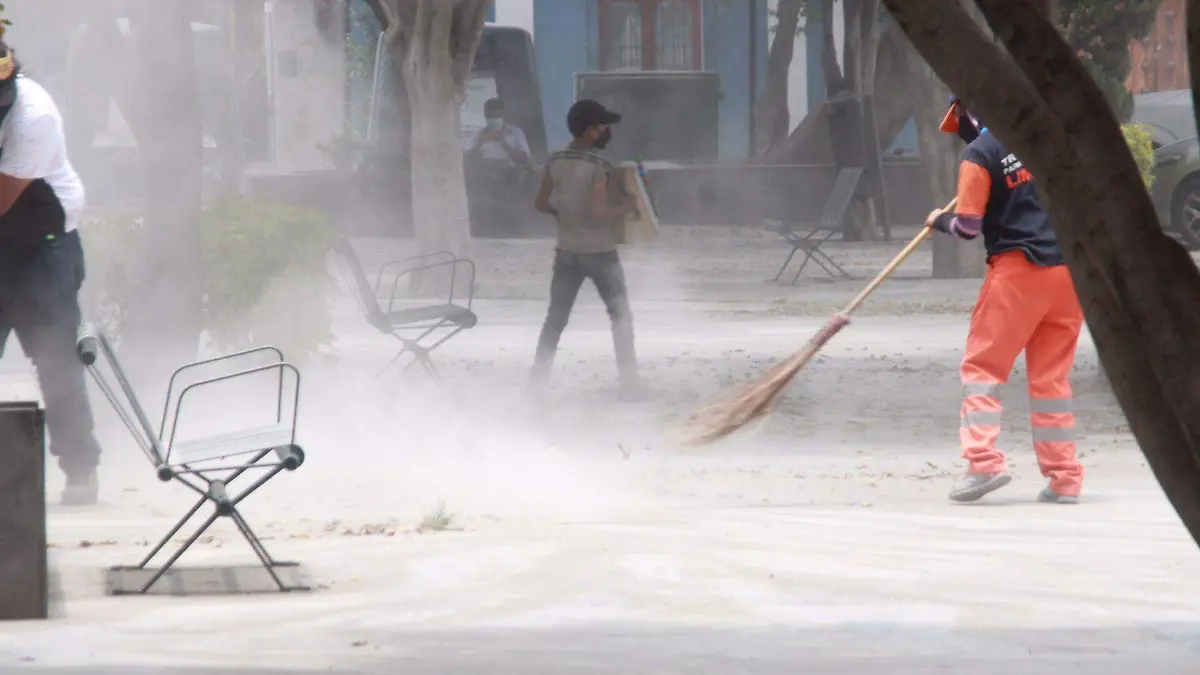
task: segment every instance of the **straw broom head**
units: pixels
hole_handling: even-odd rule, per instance
[[[849,322],[843,315],[835,315],[802,349],[774,365],[754,380],[738,387],[725,396],[696,410],[685,425],[684,443],[688,445],[702,445],[711,443],[727,436],[756,420],[769,415],[783,398],[798,373],[829,339]]]
[[[690,445],[707,444],[729,435],[753,421],[770,414],[781,399],[796,375],[821,348],[830,339],[848,323],[849,317],[904,261],[933,231],[929,222],[842,311],[834,315],[824,327],[814,335],[802,349],[765,372],[757,379],[736,389],[725,397],[699,409],[693,414],[686,425],[684,443]],[[955,196],[942,211],[952,211],[957,201]]]

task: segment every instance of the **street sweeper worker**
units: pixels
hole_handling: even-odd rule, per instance
[[[15,333],[24,351],[35,366],[45,405],[51,452],[67,477],[62,502],[69,505],[92,505],[97,499],[96,471],[101,453],[93,432],[93,418],[86,390],[85,369],[75,355],[75,342],[80,319],[78,295],[84,276],[83,252],[77,229],[84,206],[84,187],[67,157],[62,117],[47,91],[19,73],[20,67],[9,47],[0,41],[0,355],[10,333]]]
[[[1077,460],[1069,376],[1084,318],[1057,239],[1036,192],[1031,173],[954,97],[940,129],[960,136],[967,144],[960,166],[954,212],[932,211],[925,225],[968,241],[983,236],[987,258],[987,271],[971,320],[961,372],[962,394],[960,437],[962,456],[969,461],[968,473],[953,489],[948,497],[957,502],[970,502],[1010,483],[1005,454],[996,445],[1003,413],[998,389],[1007,381],[1017,357],[1025,351],[1031,412],[1033,446],[1041,473],[1049,481],[1037,497],[1040,502],[1077,503],[1085,471]]]

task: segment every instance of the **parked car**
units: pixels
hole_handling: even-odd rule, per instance
[[[1179,238],[1189,250],[1200,250],[1200,139],[1193,137],[1163,146],[1155,151],[1154,181],[1151,190],[1151,195],[1160,219],[1165,229]]]
[[[1193,110],[1191,89],[1182,89],[1140,94],[1134,95],[1134,109],[1130,122],[1145,126],[1149,132],[1155,149],[1197,136],[1196,125]]]

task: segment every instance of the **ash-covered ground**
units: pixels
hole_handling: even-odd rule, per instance
[[[477,242],[479,326],[434,352],[447,383],[436,389],[415,372],[382,371],[398,344],[369,327],[346,295],[337,296],[337,360],[307,369],[299,432],[310,461],[246,502],[243,510],[277,558],[302,561],[317,590],[280,596],[111,598],[103,595],[103,569],[136,562],[187,506],[189,496],[177,485],[160,483],[96,394],[107,443],[100,508],[50,510],[51,561],[56,581],[53,621],[0,626],[0,668],[57,672],[213,672],[220,669],[394,673],[812,673],[895,672],[1054,673],[1195,672],[1200,663],[1200,556],[1151,476],[1099,371],[1094,348],[1085,334],[1074,374],[1080,446],[1088,473],[1083,504],[1071,507],[1034,503],[1041,483],[1030,447],[1022,366],[1006,389],[1004,449],[1009,450],[1015,482],[976,506],[953,506],[944,497],[958,472],[958,364],[978,281],[932,281],[928,248],[916,254],[802,374],[786,403],[768,422],[709,448],[681,448],[674,431],[690,409],[801,346],[830,313],[844,305],[914,232],[900,231],[894,244],[829,244],[826,249],[858,279],[831,282],[812,264],[795,287],[768,282],[786,253],[774,236],[738,229],[666,227],[660,242],[624,252],[645,379],[656,395],[648,404],[618,403],[608,321],[593,289],[585,287],[561,347],[551,396],[526,397],[525,379],[545,309],[551,260],[550,242]],[[253,563],[251,551],[226,522],[184,559],[194,564]],[[404,251],[394,243],[363,240],[358,246],[369,270]],[[4,366],[9,389],[28,385],[11,358]],[[441,503],[450,517],[435,529],[420,524]],[[62,480],[51,471],[50,497],[56,496]]]

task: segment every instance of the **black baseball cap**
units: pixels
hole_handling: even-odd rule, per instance
[[[573,104],[567,115],[567,125],[570,132],[574,137],[579,137],[590,127],[598,125],[609,125],[619,123],[622,118],[620,114],[610,111],[597,101],[590,99],[581,99]]]

